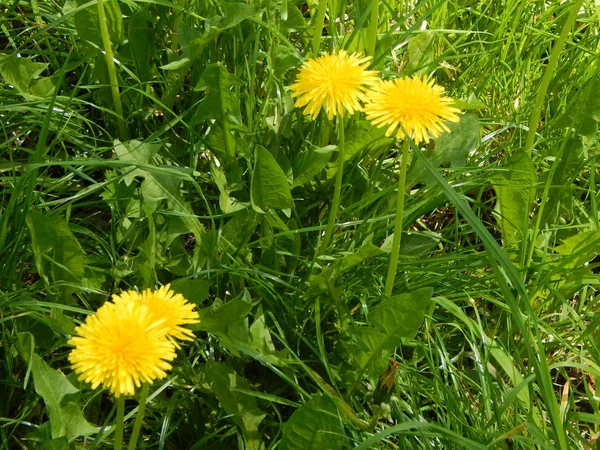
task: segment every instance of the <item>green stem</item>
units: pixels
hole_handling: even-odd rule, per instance
[[[345,154],[345,150],[344,123],[343,118],[339,118],[338,123],[339,138],[338,141],[338,161],[333,200],[331,206],[328,222],[325,234],[318,251],[318,255],[322,255],[327,248],[332,235],[334,226],[338,213],[340,202],[342,180],[343,178],[343,173]]]
[[[410,146],[410,142],[408,138],[404,142],[402,149],[402,156],[401,165],[398,183],[398,190],[393,240],[391,256],[386,279],[385,292],[388,297],[392,295],[398,263],[404,217],[404,203],[406,183],[406,176],[408,157],[408,153]]]
[[[146,401],[149,391],[149,383],[144,383],[141,390],[140,394],[138,412],[136,416],[130,441],[128,446],[128,450],[135,450],[137,441],[140,433],[144,415],[146,405]]]
[[[105,59],[107,66],[112,96],[114,104],[114,110],[117,116],[117,123],[119,131],[119,136],[122,141],[127,140],[127,135],[123,115],[123,111],[120,96],[114,60],[104,7],[104,0],[97,0],[98,17],[101,36],[104,48]]]
[[[179,36],[178,32],[180,24],[182,20],[186,5],[186,0],[178,0],[177,3],[181,8],[181,10],[177,11],[176,15],[174,19],[172,29],[171,49],[174,53],[178,50],[179,44]]]
[[[367,35],[367,40],[366,44],[367,56],[374,57],[377,37],[378,26],[378,22],[379,0],[371,0],[371,12],[369,25]]]
[[[320,48],[321,37],[324,24],[325,15],[327,7],[327,0],[320,0],[318,6],[317,14],[315,18],[314,27],[314,32],[312,40],[312,51],[313,57],[318,56]]]
[[[125,397],[122,395],[117,398],[117,406],[116,427],[114,441],[114,450],[121,450],[122,446],[123,437],[124,421],[124,413]]]
[[[539,87],[533,109],[530,117],[528,134],[526,139],[525,150],[530,157],[534,143],[537,127],[540,120],[543,104],[547,90],[551,81],[562,50],[579,11],[583,3],[583,0],[579,0],[574,3],[567,19],[553,48],[546,68]]]

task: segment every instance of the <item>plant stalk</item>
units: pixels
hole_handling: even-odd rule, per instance
[[[394,231],[391,256],[386,279],[385,290],[387,296],[390,297],[392,295],[396,274],[404,219],[404,203],[406,184],[406,177],[408,157],[408,153],[410,146],[410,140],[407,136],[402,148],[402,157],[398,183],[398,190]]]
[[[123,115],[123,111],[119,91],[117,76],[114,61],[114,57],[111,44],[104,7],[104,0],[97,0],[98,17],[101,36],[104,48],[105,61],[106,61],[109,78],[112,97],[114,105],[114,110],[117,116],[117,124],[119,132],[119,136],[122,141],[128,140]]]
[[[312,56],[317,57],[319,53],[322,33],[327,6],[327,0],[320,0],[318,6],[317,14],[315,18],[314,27],[314,32],[312,40]]]
[[[529,127],[526,140],[525,151],[530,157],[534,143],[536,132],[541,116],[542,109],[547,90],[551,81],[559,59],[560,54],[583,3],[583,0],[577,0],[573,5],[568,17],[553,48],[546,68],[539,87],[529,122]]]
[[[367,39],[366,46],[367,56],[374,57],[377,37],[378,25],[379,0],[371,0],[371,12],[369,25],[367,33]]]
[[[142,388],[140,394],[138,412],[136,416],[130,440],[128,447],[128,450],[135,450],[137,441],[140,433],[145,411],[146,403],[149,391],[149,383],[143,383]]]
[[[121,450],[122,448],[123,435],[124,423],[124,411],[125,399],[124,395],[120,395],[117,400],[117,408],[116,425],[114,441],[114,450]]]
[[[334,189],[334,195],[329,215],[328,222],[325,234],[318,251],[318,255],[322,255],[326,251],[332,235],[334,226],[338,213],[340,202],[341,191],[345,154],[345,147],[344,124],[343,117],[338,118],[338,130],[339,134],[338,143],[338,163]]]
[[[172,28],[171,49],[174,53],[178,50],[179,44],[179,27],[181,23],[186,6],[186,0],[178,0],[177,5],[181,7],[181,10],[177,11],[176,15],[174,19]]]

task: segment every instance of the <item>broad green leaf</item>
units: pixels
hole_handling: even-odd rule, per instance
[[[220,6],[222,10],[222,18],[215,27],[218,32],[221,32],[237,25],[244,20],[251,17],[259,11],[255,6],[242,2],[222,2]]]
[[[160,69],[165,70],[176,70],[187,65],[189,63],[190,59],[185,57],[180,59],[179,59],[162,66],[160,66]]]
[[[71,450],[68,438],[63,436],[63,437],[56,439],[52,439],[45,441],[41,442],[41,450]]]
[[[104,48],[101,37],[97,5],[93,4],[76,13],[74,19],[76,31],[82,42],[82,49],[89,58],[101,53]],[[122,15],[118,0],[104,0],[104,7],[105,16],[111,42],[114,48],[123,41],[124,35]],[[81,6],[90,3],[86,0],[77,0],[77,5]]]
[[[476,113],[468,113],[463,115],[458,123],[447,122],[450,131],[443,134],[435,140],[435,148],[433,151],[424,153],[429,161],[434,167],[438,167],[443,164],[449,164],[453,167],[464,167],[469,153],[475,149],[479,142],[479,124]],[[412,186],[418,183],[432,183],[433,179],[423,164],[415,159],[409,170],[407,181],[407,186]]]
[[[248,315],[252,308],[252,304],[239,297],[225,303],[217,299],[209,308],[202,309],[198,310],[200,323],[192,324],[188,327],[193,330],[208,332],[218,337],[223,345],[231,350],[237,355],[240,347],[247,347],[251,345],[251,337],[248,328],[247,319]]]
[[[467,98],[457,99],[454,100],[455,106],[459,109],[464,111],[467,110],[478,110],[486,108],[486,104],[479,100],[472,92]]]
[[[522,240],[529,228],[529,218],[535,194],[537,179],[535,168],[528,155],[522,151],[516,151],[493,177],[491,181],[497,196],[497,206],[500,217],[499,223],[501,228],[504,246],[516,248]]]
[[[190,175],[172,166],[157,167],[153,165],[152,158],[158,151],[161,146],[154,144],[149,144],[133,140],[125,143],[115,141],[115,152],[120,160],[129,162],[133,164],[124,177],[125,184],[130,184],[136,176],[144,178],[140,191],[150,212],[155,211],[160,201],[166,199],[171,212],[177,215],[196,239],[195,262],[196,266],[201,266],[205,263],[200,260],[199,250],[205,231],[203,226],[195,216],[191,207],[180,194],[179,185],[182,181],[193,181]]]
[[[227,164],[218,166],[213,162],[211,165],[211,175],[220,192],[219,199],[219,206],[224,213],[233,213],[238,211],[247,209],[250,202],[241,201],[231,194],[235,192],[241,192],[245,193],[246,188],[243,182],[241,168],[240,164]]]
[[[284,35],[290,31],[299,31],[307,27],[306,22],[299,7],[292,7],[287,10],[288,14],[286,18],[280,22],[280,30]]]
[[[134,140],[131,141],[126,143],[121,143],[115,140],[115,152],[118,158],[123,161],[131,162],[132,164],[131,171],[129,168],[125,169],[125,174],[123,177],[124,183],[128,186],[133,182],[136,176],[144,178],[146,177],[146,170],[137,167],[139,164],[152,165],[152,157],[157,154],[161,147],[161,144],[149,144]]]
[[[287,178],[285,174],[273,156],[268,150],[261,146],[256,146],[255,155],[256,155],[251,184],[251,198],[253,208],[258,212],[264,213],[270,209],[280,209],[293,208],[294,204]]]
[[[570,220],[573,214],[572,210],[573,206],[574,189],[573,177],[579,176],[580,167],[585,157],[584,146],[580,137],[572,137],[563,142],[554,153],[556,168],[541,175],[538,187],[538,196],[542,196],[548,181],[548,177],[552,175],[547,195],[544,200],[544,207],[540,221],[539,229],[544,229],[547,224],[554,224],[559,220],[559,216],[563,216],[566,220]]]
[[[387,366],[388,360],[394,349],[404,341],[414,338],[424,320],[425,312],[431,302],[432,288],[422,288],[411,293],[406,293],[386,298],[370,312],[368,318],[372,326],[354,327],[349,331],[359,348],[350,352],[357,363],[361,375],[366,371],[373,377],[377,377]]]
[[[220,63],[208,65],[201,76],[195,90],[206,91],[207,95],[198,105],[191,121],[191,124],[209,120],[217,120],[222,128],[224,142],[226,153],[231,160],[237,155],[236,144],[232,131],[241,120],[239,97],[233,92],[232,88],[236,86],[241,86],[245,84],[242,80],[227,71],[224,65]]]
[[[70,383],[65,376],[48,366],[39,355],[35,354],[32,357],[32,370],[36,392],[41,396],[48,405],[55,406],[59,406],[65,396],[77,393],[79,390]]]
[[[298,52],[294,48],[290,48],[290,46],[280,44],[273,46],[270,55],[271,57],[273,70],[275,75],[278,79],[282,79],[285,74],[291,69],[300,67],[302,64],[302,60]],[[294,10],[298,10],[296,7]]]
[[[352,121],[346,129],[345,140],[345,161],[349,161],[356,155],[363,150],[374,144],[380,140],[386,145],[392,142],[392,138],[385,137],[385,128],[376,127],[366,120],[359,120],[357,121]]]
[[[598,130],[598,121],[600,121],[600,95],[597,94],[600,92],[600,76],[595,76],[585,84],[573,98],[566,111],[557,121],[557,126],[574,129],[576,133],[588,139],[592,139],[596,134]]]
[[[225,223],[221,230],[219,243],[219,247],[224,251],[230,253],[236,252],[248,242],[252,235],[253,235],[258,224],[258,215],[253,209],[245,209],[238,212]]]
[[[292,188],[304,185],[309,182],[322,170],[326,167],[336,146],[328,146],[323,148],[315,150],[307,150],[302,152],[295,156],[292,164],[293,178]]]
[[[200,323],[189,325],[190,330],[205,331],[218,337],[222,345],[227,348],[236,356],[241,352],[264,363],[281,365],[285,363],[276,352],[271,340],[269,332],[264,322],[264,316],[260,312],[255,318],[252,327],[248,327],[248,317],[253,305],[242,295],[226,303],[218,299],[208,308],[198,310]]]
[[[408,61],[405,67],[404,72],[410,75],[421,72],[428,73],[427,66],[434,60],[434,48],[433,44],[434,36],[432,32],[426,31],[420,33],[408,40]]]
[[[562,255],[572,257],[571,261],[564,265],[564,268],[580,268],[600,254],[600,232],[596,231],[586,231],[570,237],[563,240],[562,244],[554,248],[556,252]]]
[[[143,9],[133,13],[129,19],[128,34],[128,40],[130,48],[131,56],[135,63],[137,69],[136,73],[139,79],[143,81],[148,79],[155,46],[155,33],[151,24],[149,11]]]
[[[189,279],[181,278],[171,283],[171,289],[176,292],[182,295],[190,302],[200,305],[208,296],[211,283],[207,280],[198,278],[194,279]]]
[[[467,113],[460,117],[460,121],[456,123],[450,122],[446,124],[451,131],[443,134],[435,140],[435,152],[443,157],[442,162],[450,162],[453,167],[460,167],[465,165],[469,153],[475,149],[479,142],[480,131],[479,128],[479,122],[476,114],[472,113]]]
[[[48,64],[42,63],[34,62],[27,58],[12,55],[10,56],[0,56],[0,76],[5,79],[7,83],[13,86],[15,90],[27,100],[33,100],[37,97],[47,97],[51,95],[54,88],[54,83],[49,77],[40,77],[41,73],[47,68]]]
[[[381,255],[385,253],[383,250],[372,244],[368,243],[355,252],[347,254],[334,262],[331,267],[325,270],[320,274],[316,275],[310,277],[310,292],[313,294],[323,293],[329,290],[330,284],[334,286],[343,273],[353,267],[373,257]]]
[[[258,353],[260,362],[267,362],[276,365],[280,365],[284,363],[280,357],[284,353],[277,351],[272,340],[271,334],[266,324],[265,317],[260,307],[250,327],[250,331],[252,344],[252,351]]]
[[[345,162],[349,161],[362,151],[371,147],[385,147],[394,141],[392,138],[385,137],[386,128],[380,128],[376,127],[366,120],[359,120],[350,122],[345,131],[345,148],[344,146]],[[330,164],[330,168],[327,173],[329,179],[334,177],[337,170],[337,161]]]
[[[334,275],[340,274],[361,263],[373,257],[382,255],[383,251],[378,247],[372,244],[368,243],[364,245],[355,253],[347,255],[335,262],[332,267]]]
[[[436,247],[440,240],[440,236],[438,234],[430,232],[403,232],[400,249],[400,254],[406,257],[410,257],[415,258],[425,256]],[[391,253],[394,235],[390,234],[385,240],[379,248],[387,253]]]
[[[44,399],[50,421],[51,429],[53,438],[60,438],[66,436],[69,441],[81,436],[87,436],[95,433],[100,429],[92,425],[86,420],[78,404],[74,401],[70,401],[68,397],[79,392],[62,374],[51,368],[36,353],[32,360],[32,370],[36,392]]]
[[[26,222],[32,237],[32,247],[35,258],[37,270],[47,283],[51,281],[64,281],[79,285],[84,275],[85,258],[81,246],[72,233],[67,223],[60,217],[52,213],[45,215],[38,211],[32,209],[27,213]]]
[[[183,20],[178,30],[179,41],[182,56],[189,59],[190,61],[194,61],[199,56],[206,45],[214,39],[215,34],[203,34],[199,29],[187,26]]]
[[[195,121],[218,119],[222,121],[225,116],[231,115],[238,119],[240,118],[239,107],[239,101],[236,95],[230,90],[235,86],[243,86],[245,82],[227,71],[226,67],[220,63],[215,63],[206,67],[199,80],[195,89],[201,91],[207,91],[207,95],[200,103],[195,113],[194,118]]]
[[[283,428],[283,438],[278,448],[282,450],[340,450],[344,448],[347,441],[342,421],[336,405],[332,399],[324,395],[319,395],[313,397],[294,412]]]
[[[216,362],[211,362],[206,364],[205,373],[212,390],[225,411],[241,430],[246,444],[246,449],[252,450],[256,450],[264,448],[258,428],[266,414],[258,408],[254,397],[235,389],[250,390],[250,386],[247,380],[240,376],[230,367],[224,364]]]

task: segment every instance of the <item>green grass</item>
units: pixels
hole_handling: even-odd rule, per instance
[[[600,435],[600,407],[595,384],[600,375],[598,299],[600,239],[598,210],[599,14],[595,3],[522,1],[417,1],[380,4],[374,67],[386,78],[422,73],[433,76],[467,112],[450,134],[423,148],[411,148],[402,245],[392,299],[383,294],[396,207],[399,143],[385,137],[358,113],[346,120],[346,148],[340,214],[324,255],[316,256],[326,228],[336,172],[336,127],[321,116],[313,122],[294,106],[289,89],[304,58],[311,57],[317,4],[300,2],[104,1],[124,118],[117,115],[94,2],[4,0],[0,12],[0,449],[113,448],[116,408],[109,393],[81,383],[69,367],[67,341],[77,325],[115,293],[170,283],[197,305],[203,321],[194,327],[196,340],[183,346],[168,377],[152,384],[138,448],[176,449],[427,448],[590,449]],[[371,1],[329,2],[319,49],[364,51],[369,41]],[[292,206],[256,184],[284,174],[283,193],[291,192]],[[131,432],[137,401],[126,400],[125,437]],[[390,369],[392,384],[376,387],[379,377]],[[382,401],[390,407],[388,418],[379,414]]]

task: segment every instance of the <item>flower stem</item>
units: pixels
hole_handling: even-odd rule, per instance
[[[117,406],[116,427],[114,441],[114,450],[121,450],[122,446],[123,437],[124,421],[124,411],[125,399],[124,395],[120,395],[117,400]]]
[[[402,156],[401,165],[398,183],[398,189],[393,241],[392,246],[392,251],[386,279],[385,292],[388,297],[392,295],[398,263],[404,217],[404,202],[406,183],[406,176],[408,157],[408,151],[410,147],[410,142],[408,138],[404,142],[402,149]]]
[[[149,389],[149,383],[144,383],[141,390],[140,394],[138,412],[135,420],[133,429],[128,447],[128,450],[135,450],[138,437],[140,433],[145,411],[146,401],[148,395]]]
[[[559,57],[571,29],[583,4],[583,0],[579,0],[574,3],[567,19],[553,48],[546,68],[540,84],[530,118],[529,123],[529,127],[526,140],[525,149],[526,153],[530,156],[534,143],[538,124],[540,120],[542,108],[546,93],[553,76],[556,67],[558,63]]]
[[[345,154],[345,150],[344,123],[343,118],[339,118],[338,123],[338,130],[339,134],[338,143],[338,162],[334,190],[334,194],[329,215],[328,222],[325,234],[318,251],[318,255],[322,255],[327,248],[332,235],[334,226],[338,213],[340,202],[342,180],[343,178],[343,173]]]
[[[114,104],[114,110],[117,116],[117,124],[119,132],[119,136],[122,141],[127,139],[127,135],[125,125],[123,118],[123,111],[119,91],[115,65],[114,60],[104,7],[104,0],[97,0],[98,17],[102,41],[104,49],[105,61],[106,61],[112,96]]]
[[[318,8],[314,24],[314,32],[312,40],[312,49],[313,57],[318,56],[319,52],[322,33],[328,0],[320,0],[318,4]]]
[[[374,57],[377,37],[378,26],[378,22],[379,0],[371,0],[371,12],[369,25],[367,35],[367,39],[366,46],[367,56]]]

